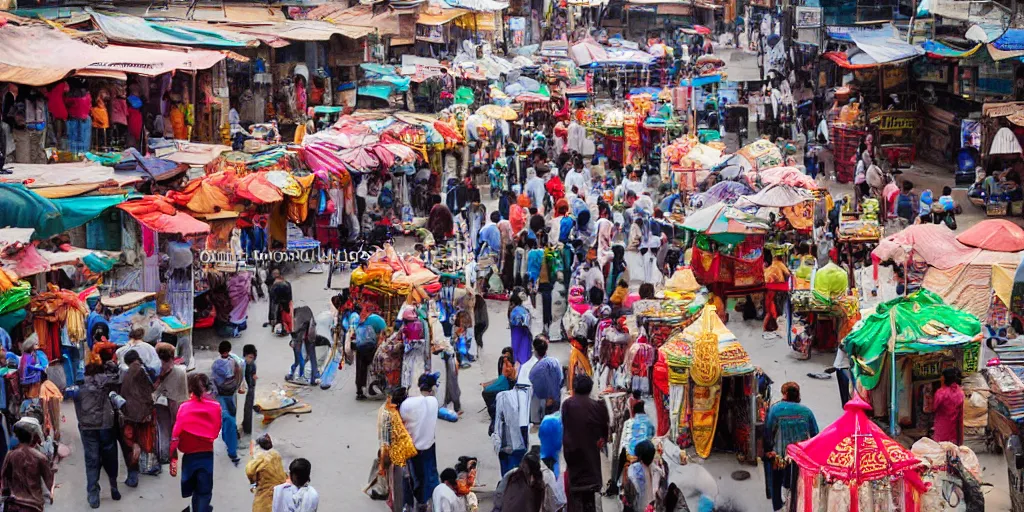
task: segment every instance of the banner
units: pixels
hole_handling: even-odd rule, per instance
[[[819,7],[795,7],[795,24],[796,28],[817,28],[821,26],[822,22],[822,9]]]

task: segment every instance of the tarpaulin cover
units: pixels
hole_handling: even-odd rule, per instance
[[[137,42],[178,45],[232,48],[258,45],[259,41],[255,37],[229,32],[222,32],[209,28],[176,27],[148,21],[140,17],[103,14],[87,9],[93,20],[109,40],[133,43]]]
[[[37,239],[51,237],[64,231],[60,208],[50,200],[44,198],[19,184],[0,183],[0,210],[0,226],[10,227],[31,228],[35,230],[33,236]]]
[[[985,46],[979,43],[972,48],[967,50],[959,50],[948,46],[940,42],[931,40],[926,40],[921,46],[929,56],[945,58],[964,58],[972,56],[980,49]]]
[[[913,254],[915,260],[923,262],[932,267],[944,270],[969,263],[980,253],[980,249],[969,247],[957,240],[956,233],[942,224],[929,224],[912,225],[880,241],[879,246],[872,251],[872,255],[878,257],[880,261],[892,261],[901,265],[905,264],[909,254]]]
[[[127,194],[118,194],[116,195],[101,195],[63,198],[50,200],[59,210],[61,215],[60,220],[63,232],[81,226],[94,219],[107,209],[122,203],[129,198]]]
[[[505,1],[487,0],[441,0],[448,6],[454,8],[468,9],[474,11],[492,12],[496,11],[500,11],[509,7],[509,2]]]
[[[871,57],[876,64],[881,64],[898,61],[922,55],[924,51],[920,48],[894,37],[894,31],[884,29],[870,32],[855,32],[851,34],[851,38],[858,48]]]
[[[1013,222],[1003,219],[987,219],[971,227],[957,236],[957,240],[965,245],[998,252],[1018,252],[1024,250],[1024,230]]]
[[[56,187],[66,185],[99,185],[111,180],[118,186],[123,186],[135,183],[146,179],[147,175],[144,171],[138,169],[128,170],[120,170],[87,161],[72,163],[44,164],[25,164],[9,163],[4,167],[12,172],[0,176],[0,182],[17,183],[23,183],[30,188]],[[0,54],[4,49],[0,48]]]
[[[1008,51],[1015,51],[1024,50],[1024,29],[1016,28],[1009,28],[998,38],[991,43],[999,50]]]
[[[823,472],[830,480],[835,479],[855,484],[906,474],[908,482],[920,491],[925,490],[914,470],[920,462],[911,452],[885,434],[883,430],[868,417],[866,412],[872,408],[856,394],[844,407],[844,414],[813,438],[788,445],[787,455],[795,461],[804,472],[816,475]]]
[[[805,189],[795,187],[785,184],[773,184],[759,191],[755,194],[741,197],[735,205],[740,208],[750,205],[761,207],[765,207],[782,208],[796,205],[809,200],[813,200],[813,195]]]
[[[683,228],[701,234],[707,235],[719,242],[726,243],[737,243],[748,235],[765,233],[769,227],[766,221],[745,213],[724,203],[719,203],[693,213],[684,219]]]
[[[922,287],[939,295],[945,303],[979,317],[986,316],[991,306],[992,290],[992,276],[994,267],[1002,267],[1012,271],[1020,264],[1023,253],[994,252],[981,250],[970,262],[946,269],[928,268],[921,283]]]
[[[128,213],[140,223],[149,228],[160,233],[176,233],[185,235],[192,234],[209,233],[209,224],[198,220],[185,213],[178,211],[170,201],[162,196],[155,196],[151,195],[117,205],[123,210]]]
[[[443,25],[461,16],[468,14],[470,11],[466,9],[456,8],[447,8],[434,12],[428,11],[420,12],[417,16],[416,23],[421,25],[434,26]]]
[[[703,208],[723,202],[731,203],[742,196],[754,192],[746,184],[732,181],[723,181],[712,186],[705,192],[695,194],[691,201],[691,205]]]
[[[890,342],[894,346],[897,354],[929,353],[968,343],[981,332],[981,325],[977,317],[945,304],[937,294],[927,290],[920,290],[912,294],[879,304],[873,313],[859,321],[852,332],[844,339],[844,351],[860,363],[852,365],[853,372],[858,382],[867,389],[874,389],[882,376],[882,365],[888,356]],[[864,372],[862,365],[871,369],[871,376]]]
[[[0,29],[0,82],[9,82],[38,86],[46,85],[60,80],[75,70],[88,69],[114,71],[153,76],[180,69],[189,70],[208,69],[225,58],[220,52],[208,50],[172,50],[112,45],[101,48],[72,38],[61,31],[40,25],[18,26],[8,24]]]

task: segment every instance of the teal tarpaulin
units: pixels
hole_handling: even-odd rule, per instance
[[[125,201],[128,196],[124,194],[104,196],[88,196],[59,199],[46,199],[20,184],[0,183],[0,202],[3,206],[0,210],[0,226],[9,227],[34,228],[33,239],[45,239],[85,224],[107,209]]]
[[[27,312],[25,308],[22,308],[0,316],[0,329],[10,332],[27,317]]]
[[[125,194],[117,195],[87,196],[51,200],[58,208],[61,214],[61,223],[64,231],[76,228],[87,223],[98,216],[107,209],[122,203],[129,197]]]
[[[64,230],[62,226],[60,209],[51,201],[39,195],[20,184],[0,183],[0,202],[3,206],[0,210],[0,226],[9,227],[30,228],[34,229],[33,238],[46,238],[60,233]]]

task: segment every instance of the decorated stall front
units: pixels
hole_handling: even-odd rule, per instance
[[[351,276],[352,300],[363,307],[363,311],[380,315],[390,324],[394,321],[400,308],[410,294],[417,293],[437,294],[441,288],[440,278],[426,267],[421,260],[410,255],[400,256],[391,245],[387,245],[382,249],[376,252],[366,263],[353,271]]]
[[[675,334],[660,348],[654,376],[655,400],[659,420],[657,435],[668,435],[682,448],[693,446],[698,456],[704,458],[709,456],[713,448],[739,453],[742,461],[753,462],[756,454],[755,433],[757,414],[757,372],[744,348],[719,318],[714,306],[707,305],[702,308],[699,319]]]
[[[788,445],[786,456],[799,466],[799,478],[796,484],[796,512],[824,510],[831,512],[857,512],[861,511],[896,512],[919,512],[921,503],[921,495],[928,489],[915,468],[921,463],[913,454],[890,437],[867,416],[872,407],[857,396],[844,405],[844,414],[814,437],[805,441]]]
[[[760,291],[764,284],[764,268],[763,261],[764,235],[768,233],[769,226],[766,220],[746,213],[724,203],[719,203],[690,214],[683,223],[683,228],[696,234],[691,265],[698,281],[720,296],[749,293],[753,291]]]

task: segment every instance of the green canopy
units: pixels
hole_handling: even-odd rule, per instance
[[[867,389],[872,389],[878,384],[884,361],[890,357],[890,342],[895,348],[896,354],[917,354],[934,352],[969,343],[981,330],[981,325],[977,317],[945,304],[939,296],[932,292],[922,289],[910,295],[879,304],[874,313],[861,320],[843,342],[845,351],[856,363],[852,369],[857,381]],[[893,326],[897,332],[893,337]]]

